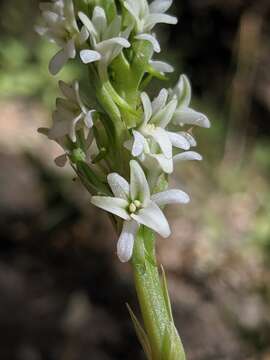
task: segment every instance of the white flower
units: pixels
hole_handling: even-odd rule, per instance
[[[172,124],[181,126],[186,125],[195,125],[200,126],[206,128],[210,128],[210,121],[205,115],[190,108],[191,96],[191,87],[190,83],[188,79],[185,75],[181,75],[177,84],[174,89],[170,91],[170,95],[172,98],[175,97],[177,98],[178,102],[177,108],[175,112],[172,120]]]
[[[69,59],[74,59],[76,56],[76,48],[84,43],[87,39],[89,35],[84,25],[79,31],[74,12],[73,0],[53,0],[53,2],[45,2],[40,4],[40,8],[42,13],[42,21],[40,25],[36,26],[36,30],[41,36],[45,36],[52,42],[56,43],[61,49],[51,60],[49,66],[49,70],[53,75],[57,74]]]
[[[155,194],[151,196],[148,183],[141,167],[135,160],[131,160],[130,165],[130,184],[122,177],[116,173],[108,174],[108,182],[115,197],[93,196],[91,200],[92,204],[117,216],[124,220],[122,231],[118,240],[117,251],[119,259],[123,262],[127,262],[132,257],[133,246],[137,231],[140,225],[145,225],[165,238],[169,236],[171,232],[168,222],[160,208],[168,204],[177,203],[182,203],[184,204],[189,202],[189,196],[181,190],[170,190]]]
[[[155,52],[160,52],[160,47],[158,41],[153,35],[149,34],[156,24],[160,23],[173,24],[177,24],[177,18],[164,13],[172,6],[173,0],[154,0],[149,6],[147,0],[125,0],[124,5],[132,17],[134,21],[135,25],[135,30],[137,34],[135,38],[139,40],[145,40],[151,42],[153,46]]]
[[[144,112],[144,119],[142,124],[137,129],[132,131],[133,135],[133,141],[125,144],[126,147],[131,150],[133,156],[138,158],[146,167],[154,168],[158,165],[165,173],[172,173],[173,169],[173,147],[184,150],[190,150],[192,140],[194,140],[191,136],[185,133],[168,131],[167,127],[175,113],[177,102],[176,98],[173,98],[168,102],[168,92],[166,89],[162,89],[157,97],[151,102],[147,94],[142,92],[141,98]]]
[[[76,81],[69,85],[60,80],[59,85],[60,89],[65,98],[58,98],[56,101],[56,109],[53,114],[53,126],[49,129],[39,129],[39,131],[47,135],[49,139],[56,141],[61,146],[66,150],[67,148],[66,144],[70,139],[74,144],[77,139],[77,133],[81,128],[83,131],[86,144],[86,148],[89,148],[93,139],[90,130],[93,126],[93,122],[92,115],[95,110],[89,110],[82,102],[79,92],[79,83]],[[65,166],[64,155],[56,159],[57,166]]]
[[[90,130],[93,126],[93,122],[92,115],[95,110],[89,110],[83,103],[80,96],[79,89],[79,83],[76,81],[69,85],[62,81],[60,81],[59,84],[60,89],[65,98],[58,98],[56,102],[56,109],[53,114],[53,125],[49,132],[49,137],[52,139],[64,138],[62,137],[68,136],[72,142],[76,142],[76,133],[78,129],[83,129],[85,138],[87,138]]]
[[[87,29],[90,36],[90,43],[91,49],[85,49],[80,52],[80,57],[85,64],[97,61],[101,61],[106,67],[114,58],[118,56],[122,49],[130,47],[130,44],[127,39],[130,33],[130,28],[123,32],[121,32],[121,26],[122,20],[121,16],[116,16],[112,22],[108,24],[106,15],[104,9],[98,6],[94,8],[92,19],[90,20],[88,16],[80,11],[78,15],[81,21]]]

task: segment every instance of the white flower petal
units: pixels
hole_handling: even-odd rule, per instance
[[[188,152],[185,152],[175,155],[173,158],[174,163],[176,163],[180,161],[193,160],[201,161],[202,160],[202,156],[199,153],[191,151],[186,151]]]
[[[99,6],[96,6],[94,9],[92,18],[92,22],[99,36],[102,38],[106,30],[107,26],[107,20],[105,12],[103,8]]]
[[[117,15],[114,19],[109,25],[106,30],[103,37],[104,40],[109,39],[115,37],[119,35],[121,31],[121,24],[122,20],[121,16]]]
[[[139,15],[139,9],[137,1],[133,2],[135,1],[132,0],[132,3],[131,3],[127,1],[124,2],[124,6],[130,14],[135,20],[137,22],[139,22],[138,13]]]
[[[91,110],[87,112],[84,118],[84,122],[86,126],[86,127],[91,128],[92,128],[94,124],[93,123],[93,118],[92,114],[96,112],[95,110]]]
[[[73,86],[72,84],[75,93],[76,99],[75,104],[76,102],[77,107],[79,107],[82,112],[85,112],[86,110],[86,108],[85,108],[83,103],[82,102],[80,95],[79,83],[76,79],[74,82],[73,80]]]
[[[150,134],[158,144],[162,152],[167,159],[171,159],[172,157],[172,144],[170,140],[166,130],[165,130],[160,127],[156,127],[153,131],[150,132]]]
[[[125,48],[129,48],[131,45],[129,41],[123,37],[115,37],[109,40],[116,42],[115,43]]]
[[[137,161],[131,159],[130,164],[130,193],[132,200],[138,200],[142,202],[142,204],[146,204],[149,201],[150,197],[150,191],[148,183],[145,174],[143,170]]]
[[[173,0],[155,0],[149,5],[149,9],[151,13],[164,13],[172,6]]]
[[[66,44],[64,48],[64,50],[66,53],[68,57],[68,58],[73,59],[76,57],[76,52],[75,43],[74,39],[70,39],[72,40],[69,40]]]
[[[210,127],[210,122],[206,115],[205,115],[190,108],[185,108],[181,109],[181,108],[176,110],[174,114],[173,119],[174,124],[183,125],[187,124],[188,125],[196,125],[201,127],[208,128]]]
[[[52,75],[56,75],[63,67],[67,62],[68,61],[68,57],[64,49],[62,49],[54,55],[49,64],[49,70]]]
[[[74,7],[73,0],[66,0],[68,1],[64,1],[64,5],[63,9],[65,14],[66,19],[69,25],[73,25],[71,26],[78,31],[78,28],[77,23],[75,17]],[[56,3],[58,2],[57,0]],[[60,6],[61,8],[61,5]]]
[[[96,51],[90,50],[81,50],[80,53],[80,57],[83,63],[86,64],[91,63],[97,61],[99,61],[101,59],[101,55]]]
[[[193,147],[197,146],[197,143],[195,139],[190,133],[186,132],[179,132],[179,134],[185,137],[190,144],[191,147]]]
[[[184,150],[189,150],[190,148],[190,143],[187,139],[186,137],[179,133],[171,132],[167,131],[167,133],[171,142],[173,146]]]
[[[93,196],[91,199],[91,203],[96,206],[115,215],[116,215],[125,220],[131,219],[127,211],[128,204],[127,200],[125,200],[121,198],[110,197],[100,196]]]
[[[166,128],[167,126],[171,121],[174,115],[177,105],[177,100],[173,98],[166,106],[155,114],[151,120],[151,123],[153,123],[163,128]]]
[[[156,71],[163,73],[170,73],[174,71],[174,68],[169,64],[165,62],[160,61],[150,60],[149,63]]]
[[[81,29],[79,37],[79,41],[80,45],[84,44],[86,42],[89,37],[89,33],[87,28],[84,24]]]
[[[147,206],[139,211],[138,214],[132,214],[131,217],[139,223],[148,227],[156,232],[165,238],[169,236],[170,236],[171,233],[169,225],[167,220],[160,208],[152,201],[150,201]]]
[[[151,30],[156,24],[161,23],[176,25],[178,21],[176,17],[170,15],[164,14],[150,14],[147,18],[147,20],[145,24],[145,31],[151,31]]]
[[[126,38],[124,39],[128,39],[133,29],[133,26],[131,25],[129,25],[125,30],[121,32],[121,37]]]
[[[145,141],[146,141],[143,135],[139,132],[135,130],[133,130],[134,141],[132,149],[132,154],[134,157],[138,157],[139,156],[143,153],[145,145]]]
[[[119,37],[115,37],[98,43],[96,46],[96,50],[105,58],[111,60],[117,56],[124,46],[125,49],[126,48],[130,47],[130,43],[125,38]]]
[[[108,183],[115,197],[124,199],[128,200],[130,188],[128,183],[123,177],[116,173],[112,173],[108,175],[107,180],[108,178]]]
[[[123,224],[123,228],[117,244],[117,253],[119,258],[122,263],[126,262],[130,260],[132,256],[134,243],[138,228],[139,227],[136,221],[125,221]]]
[[[166,104],[168,97],[168,90],[167,90],[163,88],[160,92],[158,96],[153,100],[152,105],[152,110],[154,115],[163,108]]]
[[[186,204],[190,202],[190,198],[189,195],[184,192],[180,190],[174,189],[170,189],[172,190],[169,190],[152,195],[151,200],[153,201],[160,207],[164,206],[168,204]]]
[[[136,38],[134,39],[146,41],[150,42],[153,46],[154,51],[158,53],[162,50],[161,49],[158,41],[153,35],[149,34],[141,34],[134,37]]]
[[[68,134],[72,142],[75,143],[76,141],[76,126],[81,119],[82,117],[82,113],[79,114],[79,115],[69,122],[69,132]]]
[[[143,92],[141,95],[141,100],[143,105],[144,113],[144,124],[147,124],[152,116],[152,105],[149,96],[148,97],[147,93]]]
[[[182,74],[179,79],[173,91],[173,95],[174,93],[177,97],[178,101],[178,106],[184,108],[185,108],[189,107],[191,100],[192,93],[190,81],[186,75]]]
[[[150,156],[158,162],[158,164],[165,173],[170,174],[173,172],[173,159],[168,159],[162,154],[153,154]]]
[[[79,18],[84,25],[92,36],[97,37],[97,33],[95,28],[93,24],[87,15],[82,12],[79,12],[78,15]]]

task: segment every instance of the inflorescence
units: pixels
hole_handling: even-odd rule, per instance
[[[146,0],[55,0],[41,3],[42,20],[36,28],[37,32],[59,46],[59,50],[49,63],[49,70],[53,75],[58,73],[70,59],[78,58],[88,72],[91,97],[86,93],[81,98],[78,80],[69,85],[60,80],[59,85],[63,98],[57,98],[51,129],[38,129],[60,145],[65,153],[56,159],[57,165],[64,166],[68,160],[92,197],[91,201],[94,205],[109,212],[119,236],[117,251],[120,261],[125,262],[131,259],[135,237],[140,226],[146,226],[164,237],[170,236],[170,228],[163,211],[165,205],[174,203],[185,204],[189,202],[189,196],[181,190],[167,189],[169,175],[172,174],[178,162],[186,160],[202,160],[201,155],[191,149],[196,146],[196,141],[190,131],[194,126],[210,128],[210,122],[206,116],[190,107],[191,97],[191,88],[188,78],[182,74],[174,89],[162,89],[152,102],[145,89],[152,78],[166,79],[166,74],[173,71],[172,65],[152,59],[154,55],[162,50],[153,30],[157,23],[176,24],[178,19],[166,13],[174,0],[155,0],[149,5]],[[91,105],[91,100],[94,96],[98,105]]]

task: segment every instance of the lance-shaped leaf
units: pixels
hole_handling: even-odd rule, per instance
[[[137,336],[140,342],[146,356],[148,360],[153,360],[152,357],[152,353],[151,348],[147,335],[144,330],[139,321],[132,310],[128,304],[127,303],[127,307],[134,326]]]

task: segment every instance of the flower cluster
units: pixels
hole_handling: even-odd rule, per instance
[[[59,86],[64,98],[57,99],[51,129],[40,129],[48,138],[57,142],[64,150],[64,154],[55,160],[58,165],[63,166],[68,159],[76,173],[91,194],[91,203],[110,213],[119,236],[117,251],[119,258],[122,262],[129,261],[132,256],[134,241],[139,228],[143,225],[164,237],[170,236],[170,228],[163,212],[165,206],[172,203],[185,204],[189,202],[189,197],[184,191],[173,189],[168,190],[168,175],[172,173],[178,162],[185,160],[202,160],[201,155],[191,149],[197,145],[191,130],[196,126],[207,128],[211,125],[206,116],[191,108],[191,86],[187,77],[183,74],[173,89],[162,89],[152,101],[145,90],[147,83],[146,79],[155,76],[161,79],[165,77],[165,73],[173,71],[172,67],[164,62],[153,60],[154,52],[161,52],[161,46],[152,31],[157,23],[176,24],[178,19],[166,13],[174,0],[155,0],[149,5],[146,0],[120,0],[121,7],[117,6],[115,0],[78,1],[75,8],[72,0],[54,0],[50,3],[41,3],[42,19],[36,31],[58,45],[60,49],[51,61],[49,67],[52,74],[57,74],[68,60],[76,57],[88,68],[92,91],[98,105],[95,111],[89,96],[81,97],[79,90],[79,84],[76,80],[70,85],[60,81]]]
[[[80,46],[87,40],[88,36],[87,28],[83,26],[80,31],[75,17],[73,1],[71,0],[53,0],[52,3],[48,2],[41,3],[40,7],[42,14],[42,22],[36,27],[36,31],[42,36],[46,36],[48,40],[57,44],[61,49],[52,59],[49,66],[49,70],[53,75],[57,74],[69,59],[74,59],[76,56],[76,49]]]

